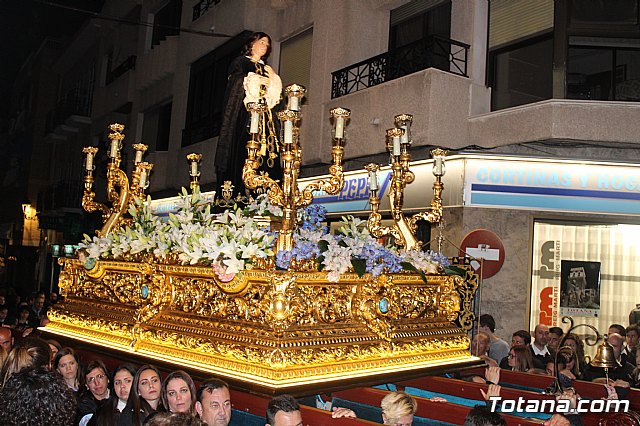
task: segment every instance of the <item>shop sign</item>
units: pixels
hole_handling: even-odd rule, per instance
[[[479,158],[468,158],[465,177],[465,205],[526,209],[631,214],[640,214],[640,167],[632,165],[593,163],[589,164],[565,161]]]

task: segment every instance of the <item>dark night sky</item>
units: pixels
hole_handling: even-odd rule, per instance
[[[89,15],[46,4],[51,3],[91,11],[100,11],[105,0],[0,0],[0,53],[2,57],[0,69],[0,95],[3,99],[7,99],[16,75],[30,52],[36,50],[45,37],[63,37],[73,35]],[[7,117],[8,102],[3,102],[0,115]]]

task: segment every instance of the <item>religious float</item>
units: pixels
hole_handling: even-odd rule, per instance
[[[334,126],[330,174],[302,188],[297,182],[302,156],[299,140],[300,104],[305,88],[295,85],[287,87],[287,108],[277,114],[284,130],[278,146],[284,176],[278,181],[258,171],[265,152],[266,134],[271,113],[262,102],[247,104],[252,117],[243,178],[247,189],[263,189],[264,194],[245,207],[213,214],[213,204],[199,192],[200,154],[189,153],[190,191],[183,190],[179,210],[165,221],[154,215],[144,194],[153,165],[142,161],[147,146],[135,143],[135,159],[130,178],[120,167],[124,125],[110,125],[107,179],[108,204],[96,202],[93,187],[97,147],[85,147],[84,210],[102,213],[103,224],[94,237],[86,237],[76,258],[62,258],[59,287],[65,301],[52,307],[44,332],[80,345],[88,345],[126,359],[128,355],[197,373],[201,377],[216,375],[229,381],[233,388],[268,394],[289,392],[301,396],[313,391],[346,388],[479,365],[480,359],[470,356],[467,332],[473,322],[472,301],[478,284],[477,277],[467,265],[457,265],[457,274],[446,274],[447,260],[436,253],[423,251],[414,233],[419,220],[437,223],[441,218],[445,151],[433,150],[435,180],[431,205],[427,210],[408,217],[402,212],[404,188],[415,179],[410,169],[411,115],[396,116],[396,127],[387,131],[386,142],[390,157],[391,175],[389,198],[392,222],[384,227],[379,207],[377,164],[368,164],[371,213],[367,221],[347,217],[337,235],[329,234],[323,224],[323,207],[312,204],[314,192],[339,193],[344,183],[342,163],[349,110],[338,108],[331,110]],[[394,246],[380,243],[391,240]]]

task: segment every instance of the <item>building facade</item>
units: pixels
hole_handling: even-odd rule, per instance
[[[149,191],[153,198],[171,197],[188,184],[187,153],[203,154],[201,184],[205,191],[217,188],[213,166],[228,66],[252,31],[265,31],[274,41],[269,63],[279,72],[285,85],[296,81],[309,89],[302,110],[303,175],[309,178],[325,173],[331,158],[329,109],[339,106],[351,109],[344,164],[356,181],[365,163],[387,161],[384,133],[398,113],[412,114],[413,159],[423,183],[407,190],[407,208],[418,210],[430,201],[429,152],[432,147],[445,147],[452,155],[445,178],[445,254],[456,256],[466,235],[483,228],[498,236],[503,246],[498,272],[483,280],[478,312],[494,314],[500,336],[508,339],[511,332],[542,322],[558,324],[562,312],[588,315],[584,320],[605,329],[610,322],[619,322],[640,297],[640,271],[633,269],[635,249],[619,238],[636,231],[640,211],[627,205],[637,199],[640,178],[637,167],[640,126],[640,25],[638,0],[623,0],[609,4],[593,0],[369,0],[363,1],[315,0],[107,0],[99,19],[90,19],[50,67],[57,77],[57,98],[43,139],[51,148],[47,184],[37,183],[28,191],[46,197],[61,188],[60,193],[79,201],[83,169],[81,147],[98,146],[95,189],[104,188],[108,124],[116,121],[127,125],[123,162],[131,170],[134,142],[150,145],[145,160],[154,164]],[[569,289],[563,275],[563,260],[567,269],[587,267],[579,262],[599,263],[598,312],[567,309]],[[74,233],[64,223],[92,223],[67,199],[38,205],[41,228],[46,229],[48,245],[74,243]],[[486,262],[497,262],[481,239],[474,253],[486,252]],[[365,203],[352,212],[366,212],[366,190],[345,197],[363,198]],[[603,256],[614,247],[620,254],[607,261]],[[595,303],[595,292],[580,293]]]

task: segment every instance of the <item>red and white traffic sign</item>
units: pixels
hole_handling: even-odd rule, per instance
[[[459,256],[467,255],[472,258],[471,265],[478,273],[480,268],[480,259],[483,259],[482,274],[483,279],[489,278],[498,273],[504,263],[505,255],[505,250],[501,240],[494,232],[484,229],[478,229],[471,232],[465,236],[460,246]]]

